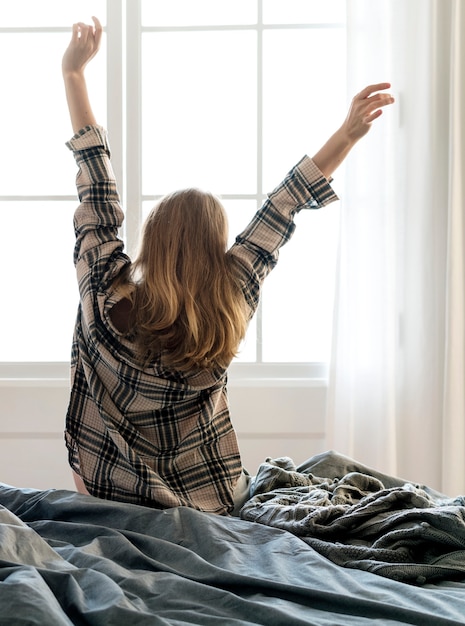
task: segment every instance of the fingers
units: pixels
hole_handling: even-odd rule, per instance
[[[73,25],[73,40],[79,39],[81,44],[85,45],[89,42],[93,44],[94,48],[98,50],[102,38],[103,28],[99,20],[94,16],[91,17],[95,25],[89,25],[82,22]]]
[[[79,37],[79,25],[77,24],[73,24],[72,31],[72,36],[71,38],[73,43],[77,42],[77,41]]]
[[[358,94],[353,98],[353,104],[355,111],[359,111],[362,116],[364,123],[369,124],[382,114],[381,108],[394,103],[395,101],[394,97],[390,94],[386,93],[379,93],[384,90],[390,88],[391,84],[386,82],[369,85],[366,87]]]
[[[94,17],[92,26],[81,22],[73,24],[71,41],[67,49],[64,54],[62,62],[62,69],[64,73],[70,72],[83,71],[88,63],[97,53],[100,47],[103,30],[102,26],[98,18]]]
[[[366,124],[370,124],[382,114],[382,110],[380,109],[378,109],[369,115],[364,118],[364,123]]]
[[[82,44],[86,42],[87,38],[87,27],[85,23],[80,22],[75,25],[77,29],[78,39],[78,43]]]
[[[387,106],[394,103],[395,101],[393,96],[388,94],[376,94],[376,95],[365,99],[365,112],[370,113],[378,108]]]
[[[391,84],[387,82],[382,82],[384,83],[379,83],[370,85],[364,88],[360,93],[355,96],[356,99],[364,99],[368,97],[375,92],[382,91],[391,87]]]
[[[371,126],[372,122],[382,115],[382,109],[395,102],[393,96],[384,91],[392,86],[389,82],[382,82],[374,84],[368,85],[353,98],[349,111],[343,126],[346,133],[352,141],[357,141],[367,133]]]
[[[92,15],[92,19],[94,23],[94,36],[95,42],[97,47],[99,47],[102,36],[103,30],[103,28],[100,22],[97,17],[93,16]]]
[[[95,31],[100,31],[100,33],[103,29],[103,28],[99,20],[96,16],[92,16],[92,19],[94,23]]]

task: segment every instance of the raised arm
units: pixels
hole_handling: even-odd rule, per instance
[[[96,17],[92,17],[94,26],[81,23],[74,24],[70,43],[64,54],[62,62],[62,69],[68,106],[73,130],[75,134],[86,125],[96,125],[96,120],[90,102],[84,72],[89,61],[95,56],[99,49],[103,30],[99,21]]]
[[[348,114],[342,125],[313,157],[313,161],[324,175],[329,178],[336,169],[344,160],[354,146],[369,130],[373,121],[377,119],[382,113],[382,107],[394,103],[394,98],[389,94],[379,92],[390,88],[390,83],[379,83],[368,86],[353,98]]]

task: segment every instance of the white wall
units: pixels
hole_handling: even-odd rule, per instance
[[[38,377],[15,377],[14,371],[7,376],[0,371],[0,481],[20,487],[75,489],[68,465],[63,435],[64,418],[68,400],[68,380],[65,374],[46,379]],[[229,394],[232,418],[238,434],[244,465],[251,473],[255,473],[260,463],[267,457],[290,456],[297,463],[323,450],[325,441],[325,416],[326,386],[324,380],[299,378],[288,379],[276,378],[252,379],[248,377],[230,375]]]
[[[267,457],[289,456],[298,464],[314,454],[323,451],[325,443],[325,422],[326,386],[323,382],[313,383],[306,381],[266,381],[266,384],[250,386],[236,384],[232,380],[229,391],[232,419],[238,435],[244,465],[252,474],[256,472],[259,465]]]
[[[58,380],[45,383],[39,380],[0,380],[0,481],[20,487],[30,487],[42,489],[53,488],[65,488],[74,489],[74,485],[68,465],[63,435],[63,426],[68,397],[68,387],[67,380]]]

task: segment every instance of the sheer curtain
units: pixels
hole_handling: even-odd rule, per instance
[[[462,118],[465,105],[465,47],[459,34],[465,31],[465,18],[462,0],[348,0],[348,58],[349,92],[351,96],[368,83],[389,80],[398,103],[386,111],[348,159],[341,211],[341,227],[333,339],[328,396],[328,446],[381,470],[427,484],[450,493],[465,493],[465,345],[464,332],[465,298],[464,217],[465,131]]]

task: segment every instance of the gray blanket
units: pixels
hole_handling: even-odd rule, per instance
[[[298,536],[322,555],[339,565],[365,570],[400,581],[421,584],[440,579],[463,578],[465,571],[465,497],[449,498],[427,487],[377,472],[333,451],[311,458],[304,466],[296,467],[290,458],[270,459],[261,465],[251,487],[251,498],[243,507],[240,514],[242,519],[284,529]]]
[[[464,624],[465,606],[465,581],[442,580],[421,586],[408,585],[358,569],[340,567],[314,550],[298,537],[282,530],[233,518],[203,513],[183,507],[161,510],[102,500],[68,491],[20,489],[0,483],[0,626],[305,626],[460,626]]]

